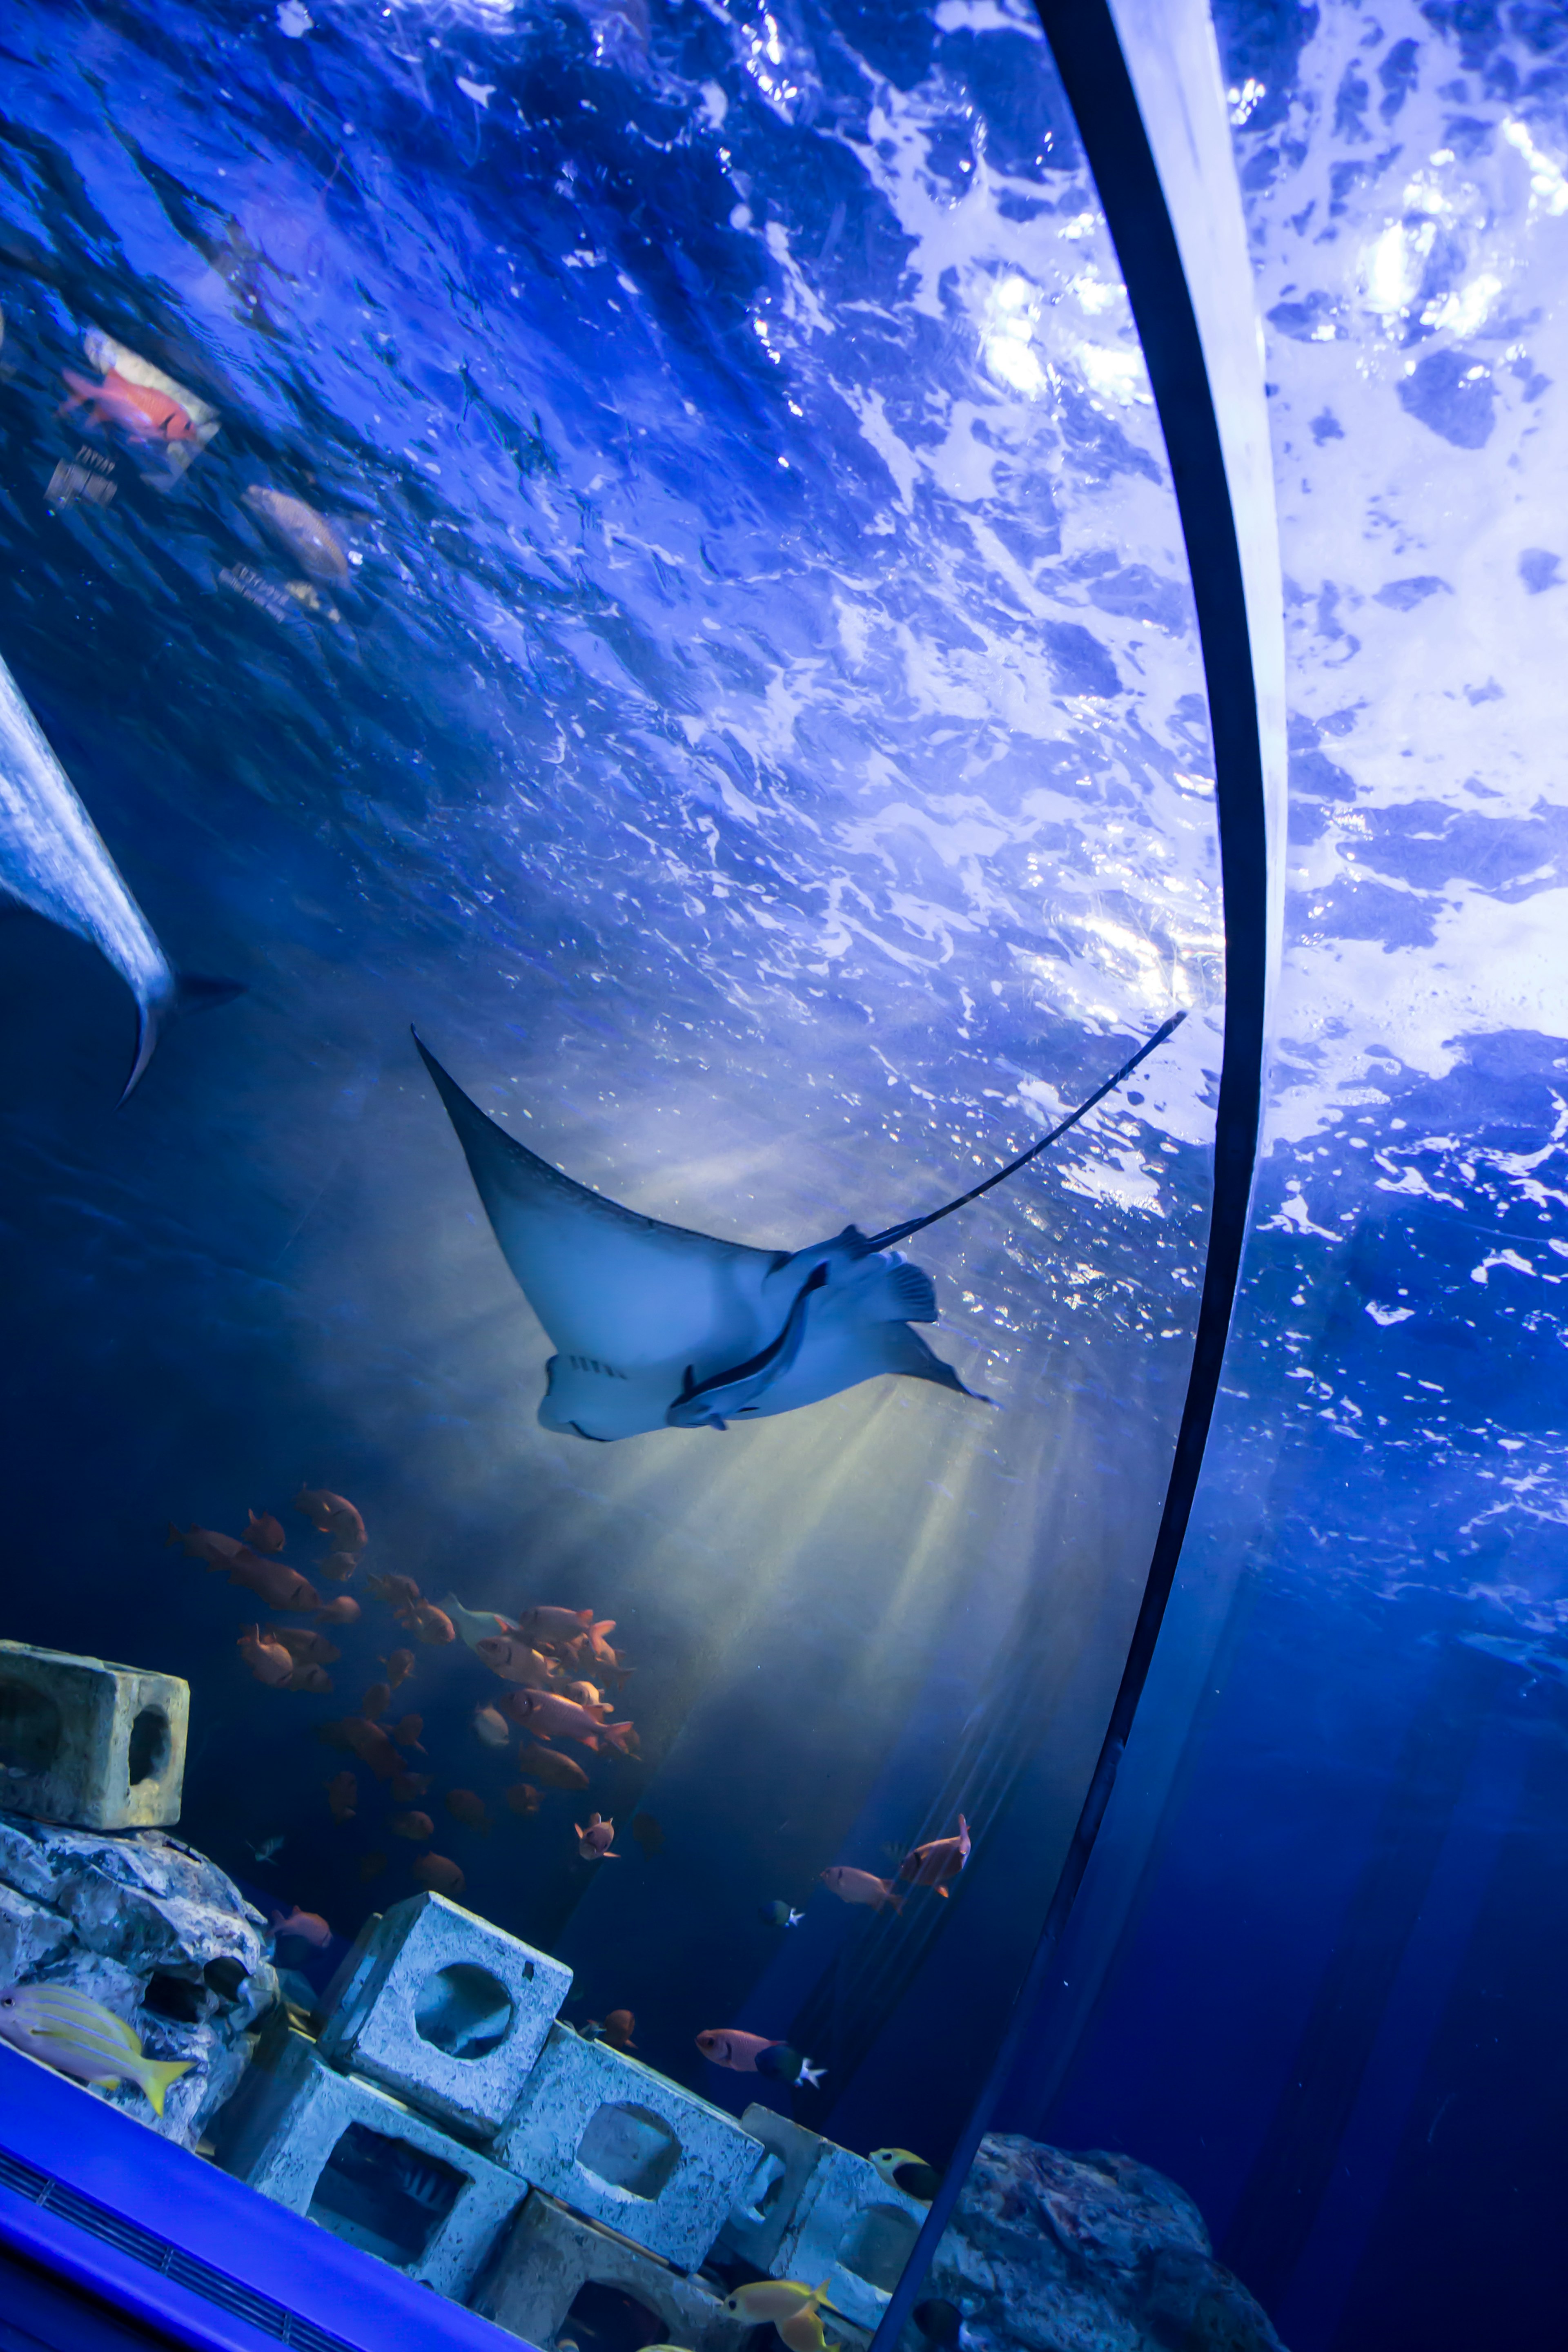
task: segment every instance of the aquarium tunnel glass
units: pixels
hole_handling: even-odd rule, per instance
[[[1159,2256],[1094,2293],[1145,2343],[1458,2346],[1453,2282],[1408,2336],[1386,2314],[1469,2160],[1437,2137],[1480,1978],[1489,1872],[1530,1884],[1562,1766],[1556,1266],[1563,1256],[1559,819],[1542,758],[1557,672],[1554,407],[1568,12],[1161,0],[301,0],[18,5],[0,97],[0,865],[11,1528],[0,1681],[0,1895],[78,1866],[81,1837],[207,1858],[244,1959],[128,1958],[110,1927],[13,1936],[5,1972],[37,2000],[74,1990],[183,2072],[155,2117],[134,2072],[94,2093],[359,2252],[554,2352],[757,2349],[1010,2352],[1020,2315],[952,2252],[1011,2166],[1058,2219],[1119,2197]],[[1400,1972],[1443,1916],[1423,2042]],[[569,2237],[586,2267],[559,2309],[537,2284]],[[786,2274],[824,2294],[801,2315],[743,2300]],[[1546,2273],[1515,2263],[1521,2327]]]

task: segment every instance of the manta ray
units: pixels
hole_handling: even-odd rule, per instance
[[[583,1187],[528,1149],[479,1109],[416,1036],[415,1041],[465,1150],[471,1174],[507,1265],[554,1345],[538,1418],[544,1428],[601,1444],[664,1429],[716,1428],[784,1413],[888,1372],[929,1381],[966,1396],[976,1395],[912,1327],[938,1319],[933,1279],[895,1245],[1005,1181],[1070,1129],[1166,1039],[1186,1015],[1179,1012],[1063,1121],[1016,1159],[955,1201],[869,1236],[852,1223],[831,1239],[793,1252],[730,1242],[648,1218]]]

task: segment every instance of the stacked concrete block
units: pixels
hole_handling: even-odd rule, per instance
[[[745,2200],[767,2151],[737,2119],[630,2057],[557,2024],[515,2111],[495,2143],[497,2160],[580,2214],[599,2221],[683,2269],[695,2269],[714,2244],[733,2205]]]
[[[467,2137],[487,2140],[513,2110],[538,2059],[572,1981],[570,1969],[438,1895],[423,1894],[396,1906],[368,1924],[337,1981],[321,2034],[320,2057],[378,2084]]]
[[[471,2304],[475,2310],[535,2347],[552,2347],[561,2335],[575,2336],[569,2315],[586,2285],[617,2290],[642,2305],[657,2323],[664,2341],[698,2352],[738,2352],[751,2332],[747,2324],[728,2315],[718,2292],[676,2271],[624,2238],[573,2213],[542,2191],[534,2190],[500,2242]]]
[[[826,2301],[841,2317],[874,2329],[911,2252],[927,2209],[884,2183],[867,2159],[819,2137],[765,2105],[752,2105],[743,2113],[742,2125],[778,2161],[779,2168],[758,2197],[740,2201],[727,2221],[721,2249],[775,2276],[795,2278],[812,2285],[827,2280]]]
[[[466,2295],[499,2233],[528,2193],[527,2185],[436,2127],[385,2091],[324,2063],[310,2038],[287,2026],[265,2036],[239,2093],[219,2118],[216,2154],[220,2166],[264,2193],[450,2297]]]
[[[189,1706],[188,1685],[168,1675],[0,1641],[0,1807],[29,1818],[92,1831],[152,1828],[174,1824],[180,1818]]]

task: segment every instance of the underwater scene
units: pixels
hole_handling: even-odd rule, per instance
[[[1393,2352],[1551,2338],[1564,2270],[1550,2192],[1562,2107],[1563,1516],[1563,828],[1548,767],[1556,652],[1568,9],[1069,0],[17,0],[0,26],[0,1207],[7,1246],[8,1559],[0,1634],[0,2042],[465,2315],[553,2352]],[[1259,782],[1257,870],[1237,855],[1239,692]],[[1185,318],[1207,384],[1172,393]],[[1227,514],[1197,490],[1207,431]],[[1246,598],[1215,622],[1228,547]]]

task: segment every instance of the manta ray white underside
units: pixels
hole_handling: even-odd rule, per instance
[[[538,1417],[545,1428],[603,1443],[669,1427],[711,1427],[790,1412],[886,1372],[929,1381],[966,1395],[973,1393],[910,1325],[937,1319],[934,1287],[927,1274],[850,1227],[829,1242],[790,1254],[729,1243],[641,1215],[587,1190],[549,1165],[485,1116],[420,1042],[420,1050],[463,1145],[473,1178],[507,1265],[555,1347]]]

